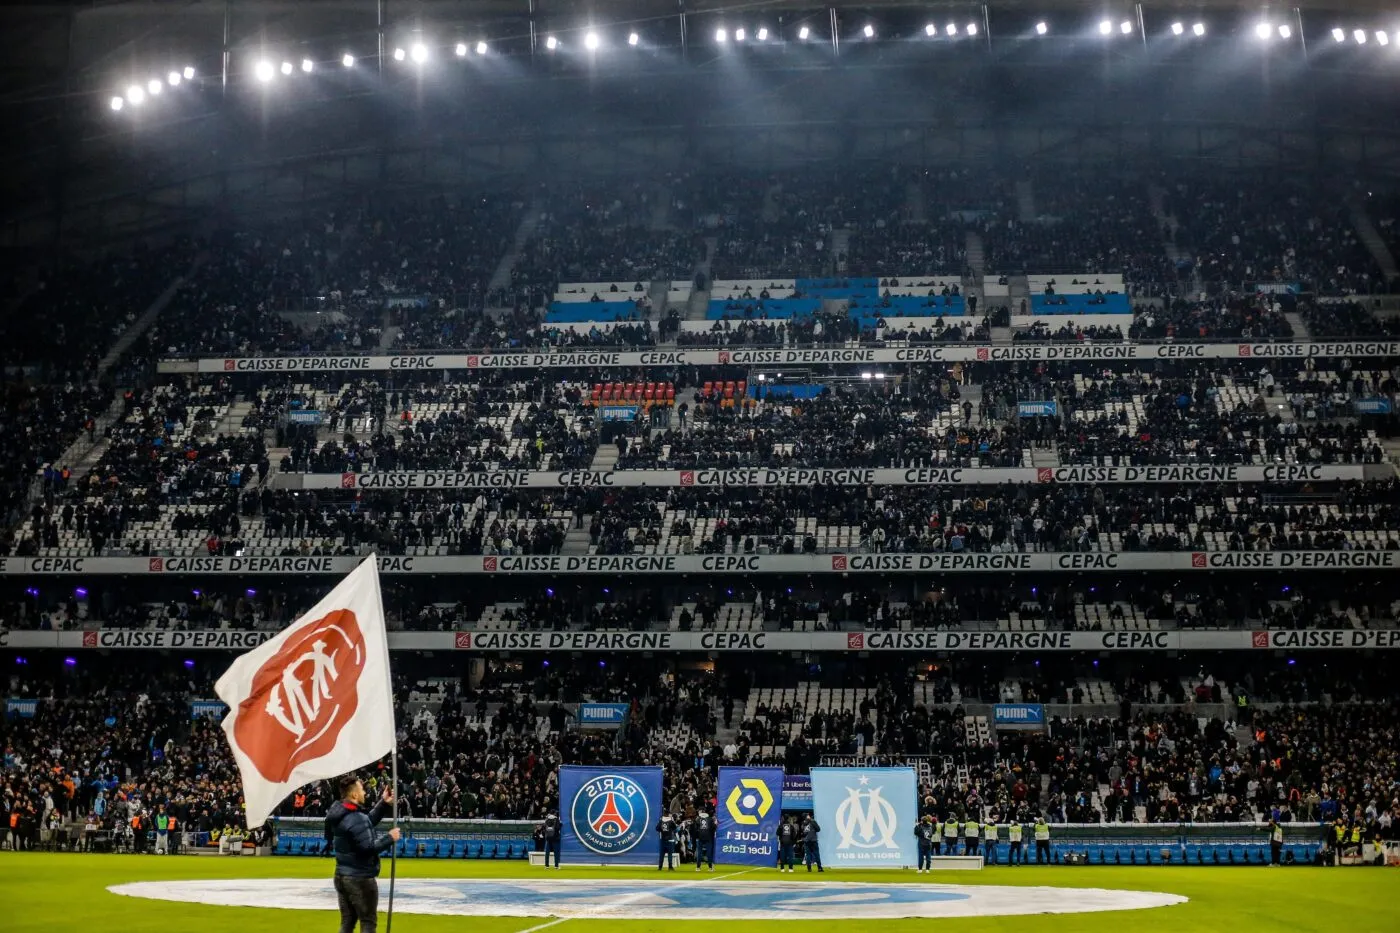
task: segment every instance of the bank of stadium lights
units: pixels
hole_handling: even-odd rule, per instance
[[[1280,24],[1277,28],[1278,36],[1283,39],[1287,39],[1291,38],[1292,32],[1291,27],[1286,24]]]
[[[147,85],[147,92],[149,96],[158,96],[162,91],[164,86],[160,80],[156,79],[151,79]]]
[[[126,90],[126,100],[134,106],[139,106],[145,101],[145,90],[139,85],[133,84]]]
[[[412,45],[410,51],[410,58],[416,63],[421,64],[427,61],[429,54],[427,46],[420,42]]]
[[[304,58],[301,62],[300,66],[303,73],[311,73],[314,69],[314,62],[308,58]]]
[[[545,45],[548,50],[553,51],[557,49],[559,44],[557,38],[552,35],[546,37]]]
[[[639,36],[635,31],[628,34],[628,45],[634,47],[638,45],[640,40]]]
[[[1206,32],[1206,28],[1205,24],[1201,22],[1193,23],[1192,30],[1193,34],[1198,37],[1203,37]]]
[[[259,62],[255,65],[254,74],[257,80],[265,83],[271,81],[275,74],[275,68],[270,62],[264,60]]]
[[[1124,35],[1130,35],[1133,30],[1132,22],[1125,20],[1120,23],[1120,32]]]
[[[406,57],[406,53],[404,49],[400,47],[396,47],[393,51],[392,55],[394,60],[400,62],[404,61]]]
[[[722,44],[726,42],[728,38],[727,31],[722,27],[716,29],[715,37],[715,41]]]
[[[480,40],[476,43],[475,50],[477,54],[483,56],[487,54],[489,48],[487,43],[483,40]]]
[[[285,76],[290,76],[294,70],[292,63],[288,61],[283,61],[280,66],[281,73]]]
[[[465,42],[457,42],[454,48],[454,52],[458,58],[467,56],[468,48]]]
[[[1364,45],[1367,41],[1367,35],[1364,29],[1356,29],[1353,33],[1353,39],[1358,44]]]
[[[167,83],[173,87],[178,86],[182,80],[182,74],[178,71],[170,71],[167,76]]]
[[[1035,31],[1037,35],[1043,36],[1048,33],[1048,24],[1044,21],[1036,22]]]
[[[957,35],[958,29],[955,23],[948,23],[945,29],[945,34],[951,37]]]
[[[810,30],[808,26],[803,26],[799,29],[798,36],[799,40],[806,41],[810,35]]]
[[[1384,31],[1375,31],[1375,39],[1378,44],[1382,46],[1388,45],[1390,40],[1388,34]]]
[[[767,27],[760,27],[756,33],[757,40],[761,42],[766,42],[769,34]]]
[[[873,38],[875,34],[875,30],[872,24],[867,23],[863,28],[863,35],[868,39]]]
[[[110,106],[113,111],[118,111],[122,110],[125,104],[125,100],[122,96],[118,95],[112,97],[110,100]]]
[[[1111,34],[1113,26],[1110,20],[1102,20],[1099,24],[1098,30],[1101,35],[1107,36]]]
[[[736,42],[742,42],[746,40],[747,36],[746,30],[741,27],[735,30],[734,37]]]
[[[978,27],[976,23],[969,23],[967,26],[965,31],[968,36],[976,36],[978,33]]]
[[[595,31],[590,31],[585,34],[584,43],[585,47],[590,51],[594,51],[598,50],[601,44],[600,36]]]
[[[1331,31],[1331,35],[1336,43],[1343,43],[1346,39],[1346,33],[1341,27],[1334,27]]]
[[[345,53],[341,59],[342,66],[348,69],[354,67],[356,60],[354,56],[350,53]]]

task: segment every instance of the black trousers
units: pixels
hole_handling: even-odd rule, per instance
[[[377,926],[378,880],[371,877],[358,877],[335,874],[334,886],[337,893],[341,920],[339,933],[355,933],[355,927],[358,920],[360,933],[375,933]]]

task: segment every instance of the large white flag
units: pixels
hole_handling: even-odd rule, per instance
[[[248,828],[260,827],[274,808],[292,791],[309,782],[335,777],[380,759],[394,748],[395,734],[387,637],[376,560],[372,555],[335,587],[322,601],[280,634],[238,658],[216,684],[216,694],[230,707],[222,725],[242,775]]]

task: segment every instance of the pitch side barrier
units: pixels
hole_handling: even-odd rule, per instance
[[[1161,484],[1247,483],[1272,484],[1363,480],[1367,469],[1361,464],[1324,465],[1276,464],[1263,466],[1184,464],[1153,466],[1000,468],[925,467],[921,468],[755,468],[538,472],[519,470],[468,471],[384,471],[332,474],[275,474],[272,486],[283,489],[383,489],[387,490],[513,488],[546,489],[584,487],[640,488],[645,487],[790,487],[833,486],[859,488],[872,485],[917,486],[1024,484]]]
[[[584,350],[431,353],[351,356],[336,355],[233,357],[159,361],[159,373],[242,373],[491,370],[555,368],[641,368],[657,366],[844,365],[961,362],[1068,361],[1153,361],[1179,359],[1271,359],[1400,357],[1400,341],[1355,340],[1333,342],[1192,344],[1188,343],[1057,344],[1040,342],[992,345],[944,344],[886,348],[861,347],[650,350],[636,351]]]
[[[1051,573],[1171,571],[1185,572],[1338,570],[1393,571],[1400,567],[1400,550],[1339,550],[1331,551],[1106,552],[930,553],[837,553],[765,555],[537,555],[379,556],[380,572],[391,575],[484,575],[489,576],[576,575],[669,575],[730,576],[738,574],[795,574],[1000,573],[1033,572]],[[156,576],[344,575],[356,568],[361,556],[282,556],[248,557],[164,556],[150,557],[0,557],[0,577],[103,575]]]
[[[1215,651],[1400,650],[1400,629],[1220,630],[1152,631],[1045,631],[1015,632],[981,629],[953,631],[703,632],[647,631],[503,631],[389,632],[389,648],[398,651],[460,651],[493,654],[513,652],[597,652],[620,653],[679,652],[732,653],[775,652],[935,652],[952,655],[1012,651],[1036,651],[1108,653],[1150,651]],[[247,651],[276,635],[276,631],[130,629],[116,628],[66,631],[0,631],[0,649]]]

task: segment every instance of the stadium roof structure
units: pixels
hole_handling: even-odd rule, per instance
[[[943,162],[997,157],[1130,163],[1176,156],[1222,164],[1341,165],[1349,174],[1400,175],[1400,148],[1393,120],[1400,76],[1400,12],[1381,0],[1337,0],[1300,8],[1221,0],[1135,4],[1121,0],[1001,0],[987,5],[946,0],[825,5],[797,0],[730,3],[708,0],[194,0],[181,2],[53,2],[0,5],[0,110],[9,144],[0,163],[0,246],[36,245],[100,230],[103,237],[184,225],[236,191],[249,210],[303,203],[341,184],[422,189],[499,176],[701,167],[744,160],[762,166],[842,158]]]

